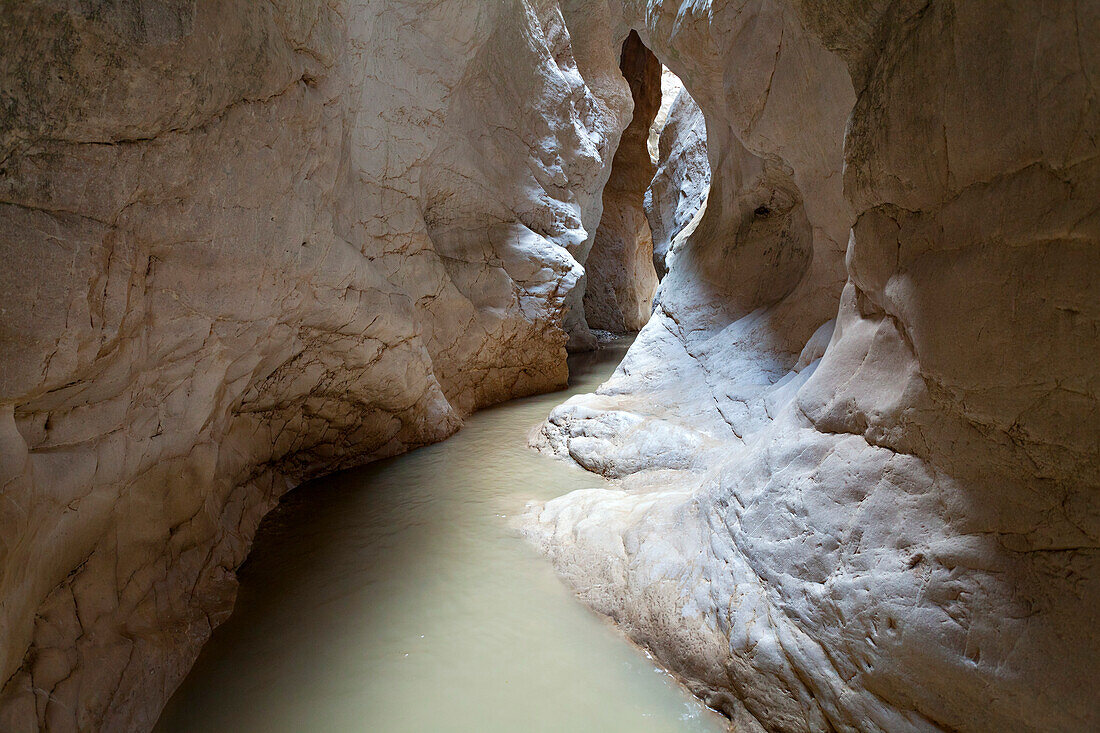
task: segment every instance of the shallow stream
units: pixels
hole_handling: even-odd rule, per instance
[[[545,500],[572,490],[598,486],[603,480],[570,464],[537,454],[526,446],[528,431],[571,394],[591,391],[610,376],[629,345],[624,341],[572,360],[569,390],[510,402],[474,414],[459,433],[443,442],[365,467],[313,481],[291,492],[262,524],[249,559],[239,571],[241,587],[234,613],[215,633],[160,720],[157,731],[307,731],[587,733],[726,732],[725,721],[704,707],[601,617],[584,607],[515,531],[511,520],[530,499]]]

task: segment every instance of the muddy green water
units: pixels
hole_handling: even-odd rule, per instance
[[[582,606],[510,524],[529,499],[547,499],[575,489],[598,486],[603,480],[574,466],[538,454],[526,447],[527,432],[572,393],[591,391],[612,373],[626,350],[626,341],[571,361],[572,383],[568,391],[510,402],[475,414],[455,437],[408,454],[306,484],[289,494],[262,524],[249,559],[240,570],[241,587],[234,613],[216,632],[160,719],[157,731],[375,731],[387,733],[472,732],[622,733],[727,731],[724,720],[705,708],[602,618]]]

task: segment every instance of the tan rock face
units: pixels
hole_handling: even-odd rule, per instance
[[[0,679],[0,729],[146,729],[234,598],[234,576],[261,516],[286,489],[311,475],[396,453],[447,436],[479,405],[560,386],[566,381],[564,311],[600,213],[600,190],[629,107],[626,89],[609,85],[594,93],[578,69],[566,26],[554,3],[331,3],[148,1],[85,9],[78,3],[19,2],[1,12],[3,104],[0,108],[0,298]]]
[[[630,123],[623,132],[613,160],[610,176],[603,191],[603,212],[586,265],[586,283],[583,302],[586,321],[590,327],[618,333],[638,330],[649,320],[657,278],[652,262],[653,244],[649,225],[643,207],[644,194],[655,172],[648,148],[650,130],[661,103],[661,64],[633,30],[623,43],[619,66],[630,87],[634,108]]]
[[[236,569],[264,512],[296,481],[444,438],[478,405],[563,384],[565,347],[592,343],[586,321],[618,330],[645,319],[643,190],[665,274],[656,310],[610,384],[554,410],[537,443],[620,482],[532,508],[527,531],[588,603],[612,616],[745,730],[1092,730],[1100,726],[1093,686],[1100,654],[1100,373],[1100,11],[1091,3],[762,0],[553,0],[332,3],[167,0],[98,4],[35,1],[6,4],[0,25],[0,495],[0,730],[145,729],[232,602]],[[666,63],[689,92],[662,138],[657,181],[646,150],[655,62],[645,47]]]
[[[1100,76],[1100,20],[1093,9],[1044,3],[829,3],[764,1],[740,4],[622,2],[607,22],[633,28],[682,79],[705,117],[713,182],[704,214],[681,232],[658,293],[659,307],[614,378],[598,392],[559,406],[544,427],[538,444],[622,482],[606,491],[567,496],[531,510],[529,532],[588,603],[613,616],[747,730],[1090,730],[1100,725],[1100,709],[1087,681],[1098,675],[1100,586],[1100,380],[1100,290],[1100,114],[1093,81]],[[599,12],[580,0],[565,13]]]

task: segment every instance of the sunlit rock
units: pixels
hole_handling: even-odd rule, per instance
[[[661,128],[657,153],[657,170],[645,193],[644,208],[652,233],[654,267],[661,278],[667,273],[669,252],[678,235],[688,227],[692,220],[703,212],[710,183],[710,171],[707,149],[706,124],[701,111],[688,92],[681,87],[669,107],[667,120]]]
[[[530,509],[525,531],[587,603],[610,616],[741,730],[1085,731],[1099,728],[1100,590],[1100,332],[1100,10],[1095,3],[760,0],[441,0],[65,3],[27,0],[0,12],[0,232],[0,730],[147,729],[214,626],[225,618],[257,523],[283,492],[305,478],[444,439],[478,406],[564,385],[566,350],[595,347],[592,327],[642,331],[615,376],[594,394],[571,398],[534,432],[535,446],[613,480]],[[659,107],[661,62],[685,85],[661,131],[656,168],[647,145]]]

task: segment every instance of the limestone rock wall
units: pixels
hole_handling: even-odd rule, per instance
[[[659,309],[609,384],[556,409],[542,429],[539,445],[621,481],[609,490],[579,492],[531,509],[528,532],[589,604],[610,615],[746,730],[795,731],[839,730],[1076,731],[1100,727],[1100,706],[1090,684],[1098,674],[1100,586],[1100,310],[1100,114],[1095,80],[1100,77],[1100,17],[1090,4],[878,0],[873,3],[762,0],[740,4],[624,2],[612,7],[610,24],[633,29],[684,82],[705,117],[713,182],[705,213],[685,229],[659,289]]]
[[[560,12],[553,1],[351,2],[143,0],[131,3],[24,2],[5,5],[0,15],[0,294],[0,730],[146,729],[232,601],[235,569],[244,558],[258,521],[284,491],[307,477],[442,439],[479,405],[560,386],[566,381],[564,313],[601,211],[600,191],[631,102],[622,78],[586,84]]]
[[[707,149],[706,123],[701,110],[687,91],[681,88],[670,105],[668,117],[659,135],[657,169],[644,195],[644,211],[650,225],[653,244],[653,262],[658,276],[663,278],[667,274],[669,253],[677,237],[705,207],[711,177]]]
[[[654,176],[655,168],[650,158],[648,146],[650,130],[661,104],[661,64],[633,30],[623,43],[619,66],[630,88],[633,102],[633,114],[629,124],[623,132],[613,160],[609,178],[603,190],[603,211],[586,264],[586,282],[583,302],[586,321],[590,327],[618,333],[637,331],[649,320],[657,278],[653,265],[653,245],[649,225],[643,207],[644,194]]]

